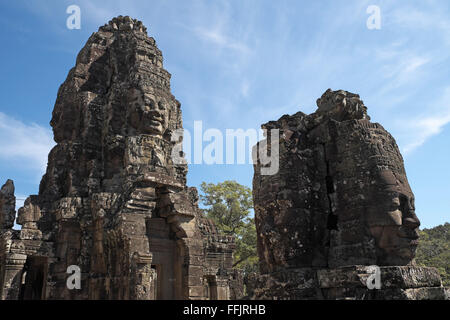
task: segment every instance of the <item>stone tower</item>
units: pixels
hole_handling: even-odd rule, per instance
[[[162,54],[140,21],[119,15],[93,33],[77,57],[76,63],[59,89],[51,121],[56,145],[49,154],[47,170],[41,181],[38,195],[30,196],[18,213],[17,223],[22,225],[22,230],[13,230],[14,208],[13,184],[9,180],[2,190],[0,209],[1,234],[0,245],[0,294],[2,299],[226,299],[235,297],[231,287],[235,275],[231,268],[234,243],[232,238],[219,235],[212,222],[202,217],[197,206],[197,190],[186,186],[187,165],[172,162],[172,152],[177,141],[171,138],[174,131],[183,127],[180,104],[170,92],[170,75],[163,67]],[[69,265],[81,271],[81,288],[69,289],[66,284]]]
[[[418,242],[418,228],[420,223],[415,213],[414,197],[407,179],[402,156],[393,137],[379,123],[372,123],[363,102],[358,95],[343,91],[332,91],[328,89],[317,102],[318,110],[310,115],[299,112],[291,116],[287,115],[263,125],[263,129],[278,129],[280,138],[279,145],[279,172],[273,175],[261,175],[261,165],[256,163],[253,185],[258,252],[262,276],[258,279],[255,291],[256,299],[441,299],[445,297],[437,269],[415,267],[413,259]],[[366,284],[368,278],[377,267],[381,276],[381,287],[370,291]]]

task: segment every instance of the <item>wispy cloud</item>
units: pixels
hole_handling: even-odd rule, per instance
[[[450,21],[448,20],[448,16],[445,12],[445,6],[442,6],[442,2],[438,3],[429,3],[429,5],[424,8],[407,7],[403,6],[393,11],[389,16],[391,23],[399,27],[407,28],[409,31],[414,30],[418,30],[421,32],[433,32],[433,37],[441,37],[445,41],[447,45],[450,45]]]
[[[225,35],[222,30],[219,29],[211,30],[198,27],[194,29],[197,36],[198,36],[203,40],[210,42],[220,49],[229,49],[238,51],[242,53],[248,53],[251,51],[246,44],[242,42],[240,42]]]
[[[47,156],[54,143],[51,130],[34,123],[27,124],[13,118],[5,114],[0,112],[0,159],[17,162],[27,162],[27,167],[39,170],[40,174],[44,172],[47,164]]]
[[[441,96],[429,106],[425,106],[425,109],[431,110],[435,110],[431,115],[429,111],[426,115],[422,115],[411,120],[404,122],[403,126],[405,131],[408,133],[408,139],[404,146],[402,151],[407,155],[411,153],[416,149],[424,144],[427,140],[441,132],[444,127],[450,122],[450,87],[447,87]]]
[[[413,83],[419,79],[420,79],[425,67],[431,60],[427,55],[411,51],[405,44],[395,43],[394,44],[378,49],[375,54],[376,59],[378,60],[381,66],[381,75],[384,79],[384,85],[378,94],[383,94],[387,92],[400,87],[404,85]]]

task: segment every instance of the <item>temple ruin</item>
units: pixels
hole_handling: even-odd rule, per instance
[[[196,189],[186,187],[187,164],[172,163],[172,151],[177,141],[171,141],[172,132],[183,127],[180,104],[170,92],[170,75],[163,67],[162,54],[140,21],[119,15],[93,33],[77,57],[76,63],[59,89],[51,120],[56,145],[49,154],[47,170],[40,183],[39,194],[28,197],[18,212],[17,222],[23,228],[14,231],[15,203],[13,182],[9,179],[0,192],[0,299],[228,299],[236,297],[235,287],[236,275],[231,267],[234,242],[232,237],[219,235],[213,223],[202,217],[197,205],[198,198]],[[71,265],[81,270],[81,288],[67,287],[68,269]]]
[[[274,175],[261,174],[262,165],[258,163],[254,166],[253,193],[261,276],[254,279],[253,298],[258,299],[445,299],[445,294],[438,271],[433,268],[418,267],[414,265],[414,256],[418,241],[419,220],[415,214],[414,197],[407,179],[402,156],[393,137],[379,123],[372,123],[363,102],[358,95],[342,90],[333,92],[329,89],[317,101],[318,111],[308,115],[300,112],[264,124],[261,128],[269,130],[267,140],[264,145],[270,145],[270,129],[279,129],[279,172]],[[367,281],[378,268],[382,288],[368,288]]]
[[[242,297],[242,277],[233,268],[234,237],[220,235],[212,222],[204,217],[199,210],[197,190],[186,186],[187,164],[173,161],[179,139],[173,139],[175,132],[182,128],[181,106],[170,91],[170,75],[163,67],[162,54],[140,21],[119,16],[94,32],[76,58],[76,63],[59,89],[51,120],[56,145],[49,154],[46,172],[41,181],[38,194],[27,198],[16,219],[21,229],[13,229],[16,213],[13,180],[8,180],[0,190],[0,299],[15,300],[26,299],[233,299]],[[252,299],[445,299],[445,292],[437,269],[414,266],[414,258],[420,222],[415,213],[414,197],[407,179],[402,157],[394,139],[380,124],[371,122],[363,102],[358,95],[343,91],[327,90],[317,102],[318,110],[308,115],[301,112],[264,124],[263,128],[280,130],[278,173],[269,175],[261,174],[262,165],[259,161],[254,167],[253,191],[258,252],[261,274],[247,280],[247,292]],[[379,273],[381,288],[368,288],[368,281],[375,271]],[[80,285],[70,286],[68,280],[74,270],[80,270]],[[259,143],[255,148],[273,143],[269,130],[267,140]]]

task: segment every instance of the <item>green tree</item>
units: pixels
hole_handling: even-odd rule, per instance
[[[213,220],[216,225],[219,232],[223,234],[235,236],[236,249],[234,253],[234,266],[249,271],[255,271],[258,260],[256,249],[256,232],[254,220],[251,216],[251,210],[253,206],[251,189],[234,181],[226,181],[216,184],[203,182],[201,185],[201,192],[200,199],[205,207],[203,211],[207,217]]]
[[[421,266],[435,267],[439,270],[442,280],[444,286],[450,286],[450,223],[445,223],[444,225],[440,225],[430,229],[424,229],[420,231],[419,245],[416,254],[416,263]]]

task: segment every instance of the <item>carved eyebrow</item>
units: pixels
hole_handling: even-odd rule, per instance
[[[409,197],[402,193],[399,193],[399,198],[404,201],[407,201]]]
[[[388,194],[393,197],[399,197],[400,195],[398,192],[394,191],[389,191]]]

